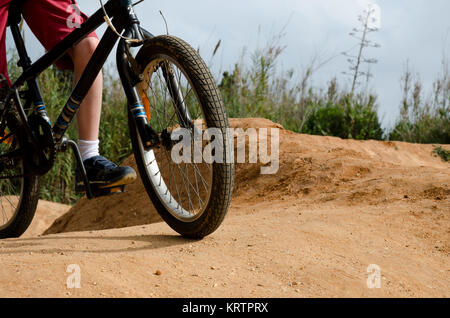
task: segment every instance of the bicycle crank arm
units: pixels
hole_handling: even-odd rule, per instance
[[[78,169],[78,172],[81,174],[82,178],[86,191],[86,195],[88,199],[90,199],[94,198],[90,184],[87,175],[86,170],[83,163],[81,155],[76,142],[72,140],[67,139],[65,136],[63,136],[60,150],[62,151],[66,151],[68,147],[70,147],[74,153]]]

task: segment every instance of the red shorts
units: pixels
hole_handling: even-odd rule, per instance
[[[47,51],[51,49],[88,18],[80,11],[75,1],[71,0],[27,0],[23,6],[22,11],[23,16],[28,26]],[[5,40],[9,6],[12,0],[0,0],[0,72],[8,78],[7,70],[6,49]],[[60,69],[73,69],[73,64],[71,59],[67,54],[55,63]],[[94,32],[88,36],[97,37]]]

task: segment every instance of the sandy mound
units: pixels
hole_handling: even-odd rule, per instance
[[[376,204],[382,202],[399,200],[407,198],[414,200],[439,198],[444,201],[450,194],[449,176],[448,171],[449,165],[433,155],[434,146],[394,142],[343,140],[339,138],[296,134],[282,129],[280,133],[280,166],[278,172],[272,175],[260,175],[260,164],[238,164],[234,199],[255,202],[296,197],[307,203],[333,201],[344,205],[365,203]],[[233,126],[269,127],[274,124],[265,120],[245,119],[245,120],[231,120]]]
[[[233,202],[251,204],[263,201],[297,199],[306,204],[332,201],[337,204],[346,205],[370,204],[374,205],[399,200],[407,200],[436,199],[448,203],[447,199],[450,194],[448,164],[431,154],[434,146],[394,142],[343,140],[339,138],[315,136],[298,134],[285,130],[281,126],[266,119],[230,119],[230,126],[234,128],[280,128],[280,139],[279,171],[272,175],[261,175],[260,171],[262,164],[237,164],[235,188]],[[126,193],[101,198],[90,201],[84,198],[77,203],[67,214],[60,217],[44,234],[77,231],[96,230],[125,227],[152,223],[161,221],[150,201],[140,180],[129,186]],[[135,166],[134,159],[132,155],[124,164]],[[237,150],[235,141],[235,155]]]
[[[55,220],[64,215],[68,212],[71,207],[67,205],[51,202],[40,200],[36,211],[35,216],[30,226],[27,230],[21,237],[32,237],[37,236],[41,234],[53,224]]]
[[[161,220],[150,200],[139,176],[136,181],[127,187],[125,193],[116,194],[109,196],[89,200],[85,197],[80,200],[70,209],[68,213],[57,219],[52,226],[47,229],[44,234],[48,234],[64,232],[94,230],[125,227],[158,222]],[[133,155],[123,163],[133,167],[137,170]]]

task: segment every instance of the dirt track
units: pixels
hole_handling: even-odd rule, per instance
[[[32,228],[24,238],[0,241],[0,297],[20,296],[43,297],[108,297],[112,296],[129,297],[354,297],[362,296],[391,297],[450,297],[450,165],[431,155],[434,146],[387,142],[342,140],[337,138],[300,135],[282,130],[280,134],[280,171],[275,175],[260,176],[259,165],[241,165],[237,167],[235,194],[228,217],[218,231],[201,241],[190,241],[181,238],[164,223],[156,223],[159,219],[148,205],[140,183],[135,184],[124,194],[89,202],[82,200],[65,215],[65,208],[44,202]],[[81,269],[81,289],[66,289],[67,267],[77,263]],[[381,288],[369,289],[366,283],[369,264],[377,264],[381,270]],[[232,127],[277,127],[266,119],[231,120]],[[44,232],[53,220],[62,215],[46,232],[59,233],[37,237],[35,233]],[[132,206],[126,202],[140,202]]]

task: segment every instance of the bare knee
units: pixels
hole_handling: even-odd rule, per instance
[[[98,38],[94,37],[87,37],[79,42],[79,43],[72,48],[69,53],[71,57],[75,64],[79,61],[83,61],[87,62],[93,54],[97,47],[99,42]]]

